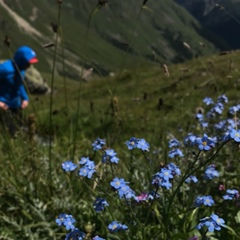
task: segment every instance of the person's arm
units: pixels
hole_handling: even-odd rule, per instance
[[[20,85],[20,95],[22,99],[22,101],[21,108],[23,109],[27,107],[28,106],[29,98],[23,83]]]
[[[0,64],[0,88],[2,88],[3,90],[6,80],[6,70],[4,65],[2,64]],[[5,97],[1,96],[2,91],[1,90],[0,97],[0,109],[7,110],[8,110],[9,106],[4,102],[4,98]]]

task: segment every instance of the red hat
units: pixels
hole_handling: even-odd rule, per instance
[[[28,61],[30,64],[37,63],[38,61],[37,57],[34,57]]]

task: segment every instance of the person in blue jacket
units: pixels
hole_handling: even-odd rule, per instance
[[[32,64],[38,62],[36,54],[30,47],[26,46],[21,46],[23,47],[18,48],[14,55],[13,59],[8,60],[0,64],[0,110],[5,110],[0,112],[1,115],[4,115],[4,112],[9,112],[17,117],[19,117],[21,113],[21,109],[25,109],[28,105],[29,101],[29,98],[26,90],[24,84],[25,70]],[[8,122],[7,124],[10,132],[14,132],[12,124]],[[3,116],[0,121],[3,122]],[[6,117],[4,121],[6,122]]]

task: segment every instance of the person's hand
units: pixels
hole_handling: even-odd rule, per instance
[[[4,109],[2,110],[7,110],[9,108],[8,105],[3,102],[0,101],[0,108]]]
[[[23,102],[22,100],[21,108],[24,109],[28,106],[28,102],[29,101],[25,100]]]

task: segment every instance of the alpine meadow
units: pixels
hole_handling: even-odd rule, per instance
[[[240,32],[239,1],[225,1],[135,0],[129,1],[107,0],[44,0],[38,1],[0,0],[0,157],[0,239],[7,240],[184,240],[240,240],[240,234],[240,93],[240,59],[238,38]],[[18,95],[19,104],[17,114],[11,102],[14,90]]]

